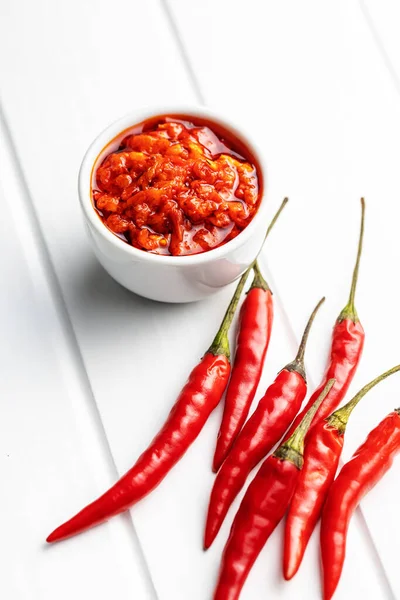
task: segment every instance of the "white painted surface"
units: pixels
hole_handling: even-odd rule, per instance
[[[44,548],[45,534],[95,496],[130,466],[164,419],[187,374],[209,344],[232,290],[198,304],[181,306],[155,304],[129,294],[109,278],[93,259],[83,228],[76,195],[77,170],[88,142],[109,122],[136,106],[164,102],[191,102],[201,99],[235,113],[263,132],[270,173],[270,215],[287,193],[292,199],[268,244],[268,273],[276,293],[277,315],[261,389],[292,356],[309,310],[323,293],[329,298],[314,328],[308,354],[310,383],[316,383],[323,368],[332,323],[345,302],[353,262],[359,218],[358,198],[363,193],[368,201],[366,239],[357,304],[367,335],[365,354],[351,391],[398,361],[400,287],[397,275],[400,253],[398,238],[400,108],[398,91],[360,4],[354,1],[320,2],[199,1],[169,0],[168,4],[123,0],[116,7],[102,1],[52,3],[45,0],[4,0],[0,7],[0,100],[12,142],[1,129],[0,182],[3,213],[0,236],[2,281],[11,280],[0,296],[2,344],[0,439],[2,476],[0,555],[5,569],[0,580],[0,597],[10,600],[128,596],[140,600],[209,600],[229,523],[207,555],[201,551],[202,531],[209,490],[213,480],[210,467],[220,412],[214,414],[197,442],[157,491],[124,517],[56,547]],[[397,502],[399,491],[399,463],[365,502],[350,531],[348,558],[337,598],[400,599],[397,559],[400,549]],[[244,600],[272,597],[317,599],[320,595],[316,535],[298,576],[288,585],[280,577],[281,527],[264,550],[243,592]],[[399,379],[394,377],[370,394],[356,412],[348,429],[345,456],[349,456],[371,427],[399,402]],[[379,5],[369,1],[370,14],[378,20]],[[120,90],[107,84],[111,73]]]

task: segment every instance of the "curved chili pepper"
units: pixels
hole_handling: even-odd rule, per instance
[[[166,423],[134,465],[118,482],[99,498],[87,506],[71,519],[59,527],[48,536],[47,542],[55,542],[81,532],[126,510],[153,490],[180,459],[199,434],[211,413],[221,400],[229,379],[230,371],[230,353],[228,337],[228,331],[249,272],[249,269],[242,277],[237,287],[218,332],[211,346],[201,361],[192,371],[168,417]]]
[[[254,279],[241,308],[240,313],[235,359],[230,380],[226,394],[223,416],[217,439],[217,443],[213,463],[213,471],[217,472],[230,450],[234,441],[245,423],[261,377],[263,365],[270,340],[273,317],[273,306],[272,293],[260,271],[256,260],[254,266]],[[269,226],[266,235],[266,239],[289,199],[285,198]]]
[[[331,487],[323,510],[321,526],[321,549],[324,579],[324,600],[331,600],[340,579],[345,557],[347,532],[352,515],[362,499],[379,481],[392,465],[394,457],[400,450],[400,409],[396,409],[381,421],[379,425],[370,432],[365,442],[358,448],[349,462],[345,464]]]
[[[304,456],[304,465],[298,480],[288,513],[285,529],[285,537],[283,569],[285,579],[289,580],[294,576],[300,565],[309,540],[322,511],[325,500],[336,473],[344,442],[344,436],[348,420],[354,408],[367,392],[384,379],[400,370],[400,364],[382,374],[366,385],[343,407],[334,412],[331,416],[315,425],[307,438]]]
[[[236,515],[224,550],[218,582],[213,600],[237,600],[249,573],[257,557],[268,539],[285,514],[303,464],[304,438],[315,412],[333,384],[335,380],[330,380],[317,400],[304,417],[292,436],[277,449],[274,454],[267,458],[248,488]]]
[[[309,332],[316,313],[323,302],[324,297],[318,304],[311,315],[304,332],[295,360],[284,368],[269,387],[252,415],[237,438],[229,454],[216,477],[210,498],[206,526],[204,545],[205,550],[212,544],[233,501],[243,486],[250,472],[267,454],[282,437],[297,413],[305,397],[307,388],[304,364],[304,353]]]
[[[362,214],[357,257],[352,279],[351,289],[348,303],[339,316],[333,330],[329,363],[322,382],[310,398],[307,404],[294,421],[286,436],[289,437],[307,410],[311,406],[329,378],[335,378],[336,382],[334,386],[314,418],[313,425],[331,414],[339,405],[344,398],[355,373],[361,357],[365,338],[364,330],[359,320],[355,306],[355,294],[362,248],[364,229],[365,201],[362,197],[361,202]]]

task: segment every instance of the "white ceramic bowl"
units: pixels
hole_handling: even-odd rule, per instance
[[[95,255],[106,270],[115,280],[128,289],[144,297],[163,302],[189,302],[198,300],[215,293],[241,276],[255,258],[262,245],[267,228],[265,191],[267,182],[266,169],[262,154],[252,136],[242,132],[235,122],[225,118],[217,112],[204,107],[188,106],[171,106],[136,110],[110,125],[91,144],[84,157],[79,174],[79,197]],[[263,194],[258,210],[250,223],[238,236],[221,246],[200,254],[184,256],[169,256],[153,254],[133,247],[112,233],[101,221],[93,206],[91,195],[91,177],[94,163],[101,160],[100,154],[110,141],[123,131],[132,126],[155,116],[167,114],[203,118],[220,125],[230,131],[246,145],[256,159],[263,179]]]

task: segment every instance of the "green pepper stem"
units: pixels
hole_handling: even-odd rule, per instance
[[[256,258],[250,266],[249,270],[254,269],[254,278],[249,290],[249,291],[254,288],[258,288],[262,289],[266,291],[271,291],[268,284],[262,275],[257,261],[258,257],[262,250],[263,244]],[[274,216],[267,230],[263,243],[264,244],[275,224],[284,208],[289,200],[286,196],[280,206],[278,210]]]
[[[264,278],[260,270],[257,260],[253,263],[253,265],[254,277],[251,285],[249,289],[249,291],[254,288],[258,288],[262,289],[266,291],[271,291],[268,284]]]
[[[228,335],[229,330],[241,295],[250,271],[249,268],[241,277],[234,293],[224,316],[223,320],[217,333],[208,351],[210,353],[217,355],[223,354],[230,360],[230,351]]]
[[[208,352],[216,355],[223,354],[230,360],[230,351],[228,334],[239,300],[245,284],[251,270],[254,269],[255,273],[254,280],[251,287],[260,287],[263,289],[270,290],[262,275],[258,266],[257,259],[262,249],[262,246],[256,258],[241,277],[231,300],[219,329]],[[265,241],[270,233],[284,207],[288,203],[288,198],[285,198],[279,208],[272,220],[267,230],[264,240]],[[259,284],[254,284],[256,280]]]
[[[274,216],[267,230],[264,241],[267,239],[270,233],[279,217],[289,200],[289,198],[285,197],[280,206],[278,210]]]
[[[335,379],[330,379],[314,403],[304,416],[303,418],[293,433],[286,442],[283,443],[275,452],[275,456],[284,460],[288,460],[300,469],[301,469],[303,464],[304,444],[305,437],[310,427],[314,417],[319,407],[335,383]]]
[[[325,300],[324,296],[318,303],[311,314],[308,321],[301,340],[296,357],[292,362],[286,365],[285,369],[291,371],[297,371],[306,381],[306,377],[304,363],[304,356],[308,338],[310,330],[316,315],[320,307]]]
[[[330,425],[334,427],[342,434],[344,434],[350,414],[367,392],[389,376],[399,371],[400,371],[400,365],[397,365],[377,377],[369,383],[364,386],[347,404],[337,410],[328,417],[327,420]]]
[[[365,212],[365,202],[364,198],[361,198],[361,220],[357,256],[354,268],[348,303],[339,315],[339,321],[342,321],[346,319],[351,319],[355,323],[359,321],[355,305],[355,294],[357,285],[360,261],[362,252],[364,232]]]

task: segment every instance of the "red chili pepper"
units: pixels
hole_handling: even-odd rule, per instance
[[[315,308],[308,322],[295,360],[284,368],[269,387],[252,415],[237,438],[227,458],[221,468],[215,480],[210,499],[206,527],[204,545],[206,549],[211,545],[219,530],[230,506],[244,484],[250,472],[268,453],[281,438],[296,415],[305,397],[307,388],[304,364],[304,353],[309,332],[315,316],[324,299],[324,297]]]
[[[289,580],[294,576],[300,565],[309,540],[322,511],[325,500],[335,476],[342,451],[345,431],[349,417],[355,407],[368,391],[388,376],[400,370],[400,365],[387,371],[366,385],[343,407],[334,412],[331,416],[315,425],[307,438],[304,457],[304,464],[295,489],[286,521],[283,569],[285,579]]]
[[[333,378],[337,381],[314,418],[313,425],[331,414],[339,405],[343,399],[353,378],[360,360],[364,344],[365,333],[356,312],[354,301],[363,241],[365,205],[364,198],[361,199],[362,213],[357,259],[353,274],[351,289],[348,303],[339,316],[333,330],[329,363],[321,385],[315,391],[304,408],[296,418],[286,436],[289,437],[307,410],[313,403],[328,379]]]
[[[255,561],[266,542],[283,517],[292,496],[303,462],[304,438],[315,412],[334,382],[331,379],[313,406],[307,413],[292,436],[277,449],[275,453],[266,459],[252,482],[248,488],[236,515],[224,550],[217,588],[213,600],[237,600],[249,573]]]
[[[321,549],[324,579],[324,600],[331,600],[340,579],[345,557],[347,532],[352,515],[362,499],[379,481],[392,465],[394,457],[400,450],[400,408],[391,413],[373,430],[369,434],[365,442],[358,448],[349,462],[345,464],[337,478],[333,483],[329,492],[323,512],[321,527]]]
[[[230,355],[228,333],[240,296],[250,269],[242,277],[237,287],[218,332],[210,348],[201,361],[192,371],[187,382],[182,390],[163,427],[134,465],[115,485],[99,498],[87,506],[71,519],[59,527],[48,536],[47,541],[54,542],[81,532],[126,510],[153,490],[180,459],[199,434],[211,413],[221,400],[229,379],[230,371]]]
[[[273,317],[273,306],[272,293],[267,283],[262,276],[256,262],[254,266],[255,275],[252,285],[241,308],[235,358],[230,381],[227,391],[222,421],[217,440],[217,444],[213,464],[213,469],[216,473],[228,454],[234,441],[245,423],[261,377],[263,365],[270,339]],[[285,198],[267,231],[266,238],[289,199]]]

